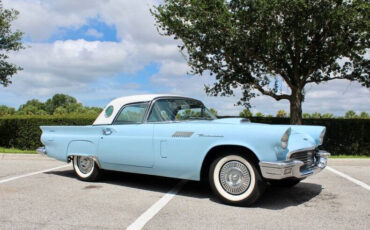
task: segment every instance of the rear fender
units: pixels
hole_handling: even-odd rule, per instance
[[[92,157],[94,160],[98,165],[100,168],[100,164],[99,161],[97,157],[96,150],[97,152],[97,146],[93,142],[85,140],[78,140],[74,141],[71,141],[68,146],[67,153],[67,159],[71,160],[74,156],[81,156]]]

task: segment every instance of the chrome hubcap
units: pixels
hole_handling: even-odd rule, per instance
[[[251,180],[249,171],[247,167],[242,163],[238,161],[229,161],[222,166],[219,177],[220,178],[220,182],[224,190],[233,195],[238,195],[244,193],[248,188],[250,184],[250,180]]]
[[[92,158],[90,157],[86,157],[80,156],[82,157],[78,157],[78,167],[81,172],[85,174],[89,173],[92,169],[94,165],[94,162]]]

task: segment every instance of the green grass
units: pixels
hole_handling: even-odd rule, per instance
[[[0,153],[22,153],[31,154],[35,154],[37,153],[36,150],[22,150],[14,148],[8,148],[0,147]]]
[[[362,155],[332,155],[328,158],[342,159],[349,158],[365,158],[363,159],[367,158],[370,158],[370,156]]]

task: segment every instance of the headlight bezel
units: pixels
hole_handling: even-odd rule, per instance
[[[322,145],[323,143],[324,138],[326,133],[326,126],[321,132],[319,136],[319,145]]]
[[[281,140],[281,146],[284,150],[285,149],[288,147],[289,137],[291,133],[291,128],[289,128],[284,132],[283,137],[282,135],[280,142]]]

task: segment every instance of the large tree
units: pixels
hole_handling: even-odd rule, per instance
[[[24,48],[21,41],[23,33],[17,30],[15,31],[12,30],[11,25],[12,21],[14,21],[19,13],[13,9],[4,9],[1,0],[0,3],[0,85],[6,86],[11,83],[10,78],[20,70],[22,70],[22,68],[14,64],[8,62],[7,60],[9,57],[9,52],[16,51],[20,50],[20,49]]]
[[[369,72],[369,43],[370,21],[369,15],[370,9],[369,0],[354,0],[350,1],[338,0],[165,0],[162,4],[155,6],[151,12],[155,16],[158,28],[161,33],[181,40],[180,51],[184,50],[193,74],[201,75],[206,72],[215,75],[217,81],[214,85],[206,87],[207,93],[211,95],[233,95],[236,89],[240,89],[242,93],[239,103],[250,107],[249,100],[259,94],[270,96],[277,100],[290,100],[290,116],[292,124],[302,124],[302,104],[305,94],[304,87],[310,83],[319,83],[337,79],[344,79],[361,82],[365,87],[370,87]],[[282,90],[282,86],[287,86],[288,90]]]

